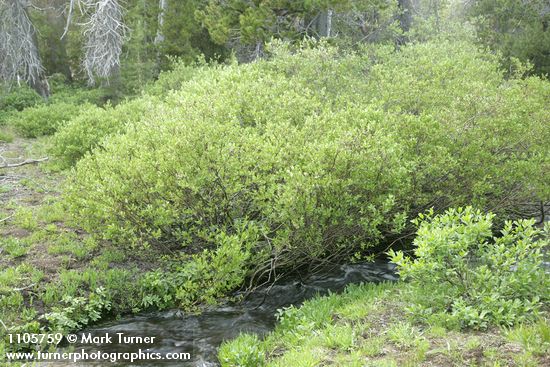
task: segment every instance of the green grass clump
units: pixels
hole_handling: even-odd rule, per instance
[[[16,258],[24,256],[28,253],[29,247],[28,243],[20,239],[13,237],[9,237],[0,239],[0,252],[5,253],[12,257],[12,258]]]
[[[506,332],[507,339],[511,341],[520,343],[526,350],[528,352],[538,355],[544,355],[550,353],[550,323],[546,320],[540,320],[532,325],[520,325],[519,327],[511,329]]]
[[[7,132],[0,130],[0,142],[8,143],[12,142],[14,138],[13,135]]]
[[[393,284],[367,285],[350,285],[342,295],[333,294],[306,301],[304,305],[299,308],[289,307],[278,312],[278,322],[275,331],[262,340],[244,333],[233,341],[225,343],[221,346],[219,354],[222,366],[248,366],[259,365],[282,366],[292,360],[299,361],[304,366],[315,366],[328,357],[331,351],[337,350],[343,358],[355,353],[356,358],[362,350],[366,354],[377,355],[382,347],[384,339],[375,338],[371,340],[363,341],[361,335],[369,330],[362,322],[369,323],[366,318],[361,320],[352,320],[342,316],[351,308],[359,308],[366,305],[371,305],[372,312],[379,312],[381,306],[375,307],[373,302],[382,301],[394,288]],[[276,351],[285,350],[284,356],[270,357]]]
[[[515,364],[541,366],[550,346],[548,339],[550,327],[547,319],[541,317],[531,324],[527,322],[504,330],[500,333],[493,331],[448,330],[443,323],[430,325],[419,322],[406,313],[405,307],[414,302],[404,282],[394,283],[351,285],[340,295],[334,294],[306,301],[300,308],[292,307],[279,311],[279,320],[274,331],[261,338],[248,334],[242,334],[233,340],[224,342],[219,350],[219,359],[222,366],[315,366],[323,365],[374,366],[466,365],[508,365]],[[359,319],[345,316],[350,308],[356,308],[366,305],[370,313]]]
[[[256,335],[242,334],[230,344],[226,344],[224,348],[220,349],[219,358],[221,363],[228,366],[261,366],[265,365],[264,361],[265,357],[264,352],[258,347],[259,341]]]

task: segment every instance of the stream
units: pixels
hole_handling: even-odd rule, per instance
[[[272,330],[276,322],[275,314],[278,309],[292,305],[298,305],[318,294],[325,294],[329,291],[340,292],[350,283],[391,281],[397,279],[393,271],[393,265],[381,262],[374,263],[347,265],[324,271],[304,279],[292,278],[281,280],[271,287],[261,288],[250,294],[245,300],[238,303],[221,305],[207,310],[198,315],[185,315],[180,311],[166,311],[140,314],[101,323],[78,334],[78,342],[73,344],[76,352],[83,349],[88,353],[138,353],[140,349],[145,353],[157,353],[165,357],[169,353],[189,353],[191,358],[187,361],[162,362],[142,360],[131,363],[127,361],[110,362],[102,361],[75,362],[70,361],[45,363],[44,366],[138,366],[142,367],[165,366],[218,366],[217,357],[217,350],[222,342],[237,337],[242,331],[262,335]],[[154,337],[153,341],[131,344],[119,343],[117,333],[123,333],[125,337]],[[83,337],[99,337],[110,335],[113,341],[105,343],[82,342]]]

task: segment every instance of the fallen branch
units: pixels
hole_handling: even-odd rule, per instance
[[[5,218],[1,219],[0,218],[0,223],[8,220],[14,216],[14,214],[11,215]]]
[[[29,164],[33,164],[43,162],[48,160],[50,158],[48,157],[43,157],[45,158],[33,159],[28,159],[22,162],[10,164],[8,163],[1,166],[0,167],[1,168],[8,168],[17,167]]]
[[[0,296],[4,295],[8,295],[12,293],[13,292],[20,292],[31,288],[37,285],[35,284],[37,283],[33,283],[29,285],[24,287],[18,288],[14,288],[0,289]]]
[[[28,289],[33,287],[37,284],[36,283],[32,283],[34,284],[31,284],[25,287],[19,288],[13,288],[13,291],[17,291],[16,292]]]

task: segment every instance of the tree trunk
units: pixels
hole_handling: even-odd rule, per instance
[[[44,76],[45,75],[41,75],[40,77],[36,79],[29,82],[30,87],[36,91],[41,97],[47,100],[49,98],[50,94],[50,89],[49,84],[47,80]]]
[[[409,31],[412,24],[412,0],[398,0],[398,7],[400,12],[398,18],[401,30],[405,33]],[[406,41],[406,36],[401,36],[397,39],[398,44],[404,44]]]
[[[154,40],[154,44],[156,45],[164,41],[163,27],[164,25],[164,18],[168,8],[168,1],[166,0],[159,0],[159,5],[158,24],[156,36]]]
[[[39,71],[36,77],[29,80],[29,85],[42,97],[47,100],[50,95],[50,87],[43,69]],[[38,58],[40,57],[38,54],[38,39],[35,31],[32,36],[33,41],[35,46]]]
[[[332,29],[332,21],[333,11],[329,9],[330,10],[323,11],[316,17],[315,24],[315,29],[316,33],[319,38],[326,37],[330,37]]]
[[[165,39],[163,32],[164,22],[165,16],[168,10],[168,0],[159,0],[159,9],[157,30],[156,35],[154,40],[154,44],[156,49],[156,73],[160,73],[161,67],[161,57],[159,44],[161,44]]]

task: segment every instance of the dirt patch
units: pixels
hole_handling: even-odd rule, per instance
[[[43,282],[48,282],[52,281],[55,277],[61,266],[61,257],[48,254],[48,245],[43,243],[36,243],[32,248],[27,256],[26,262],[30,264],[34,267],[44,272]]]
[[[17,167],[1,167],[7,164],[13,164],[20,163],[30,158],[35,158],[28,155],[31,149],[32,141],[19,138],[10,143],[0,143],[0,174],[0,201],[4,210],[7,203],[12,202],[18,203],[25,202],[35,205],[40,203],[42,198],[48,192],[40,192],[41,190],[34,190],[29,183],[37,180],[43,180],[50,181],[52,176],[44,174],[39,165],[43,163],[29,164]]]

